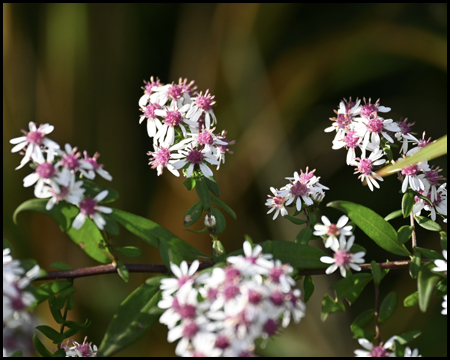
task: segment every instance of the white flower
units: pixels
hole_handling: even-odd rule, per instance
[[[47,202],[46,206],[46,210],[51,210],[55,204],[59,203],[59,201],[64,200],[70,203],[75,205],[79,205],[82,200],[85,190],[86,189],[82,188],[83,184],[83,180],[75,181],[75,174],[70,172],[69,179],[70,177],[69,183],[67,187],[63,186],[60,187],[60,192],[58,193],[50,186],[45,186],[41,194],[42,198],[46,198],[51,197],[51,199]]]
[[[434,263],[436,267],[432,269],[433,271],[442,272],[447,272],[447,250],[444,249],[442,252],[443,256],[445,260],[440,259],[436,259],[434,262]]]
[[[402,192],[405,193],[409,185],[413,190],[418,192],[425,189],[430,186],[425,186],[425,182],[428,181],[423,173],[419,174],[420,171],[429,171],[430,169],[428,165],[427,161],[425,161],[420,163],[406,166],[401,169],[401,173],[404,177],[402,185]],[[397,160],[402,160],[401,158]]]
[[[149,165],[151,165],[152,169],[156,168],[158,176],[159,176],[163,173],[163,169],[166,168],[173,174],[178,177],[180,172],[174,167],[174,163],[177,163],[178,153],[173,152],[185,148],[190,139],[186,139],[172,146],[167,145],[163,143],[159,146],[155,143],[153,144],[155,152],[150,151],[146,154],[153,157],[150,158]]]
[[[27,147],[25,155],[20,164],[16,169],[20,169],[32,159],[37,161],[37,159],[42,157],[42,152],[41,145],[46,146],[44,147],[55,149],[53,150],[59,149],[59,145],[55,142],[47,138],[46,135],[50,133],[54,130],[54,126],[47,124],[42,124],[37,128],[35,122],[29,122],[29,132],[22,130],[25,135],[20,137],[14,138],[10,140],[10,144],[17,144],[12,148],[11,152],[17,152]]]
[[[270,208],[268,212],[266,213],[268,214],[276,210],[272,219],[275,220],[280,212],[283,217],[289,213],[285,207],[287,199],[289,198],[286,196],[279,196],[278,194],[278,190],[272,187],[270,187],[271,192],[275,195],[274,196],[268,195],[269,199],[266,201],[265,205],[269,207]]]
[[[79,205],[80,209],[80,213],[76,216],[71,226],[76,229],[80,229],[83,225],[87,217],[93,220],[97,227],[102,231],[106,223],[105,219],[99,214],[102,213],[108,214],[112,212],[112,209],[108,207],[98,205],[98,201],[99,202],[106,198],[108,194],[108,190],[104,190],[98,194],[93,198],[88,197],[81,201]]]
[[[179,150],[179,154],[172,155],[174,158],[178,158],[180,160],[173,164],[175,169],[179,169],[183,168],[186,164],[190,164],[185,175],[186,177],[190,177],[193,173],[195,165],[198,165],[200,169],[204,176],[208,178],[213,176],[213,172],[206,164],[206,162],[214,165],[218,165],[218,160],[212,155],[208,153],[204,150],[198,150],[193,148],[192,143],[191,146],[185,149]]]
[[[197,270],[200,264],[198,260],[194,260],[189,268],[186,261],[182,261],[179,267],[173,263],[170,265],[172,273],[176,276],[176,279],[172,278],[162,279],[160,288],[161,288],[163,297],[171,294],[180,289],[183,285],[188,284],[190,287],[195,279],[193,277]]]
[[[211,96],[211,94],[208,94],[209,90],[207,90],[204,96],[201,91],[198,96],[192,98],[191,106],[186,115],[187,118],[194,122],[198,122],[199,119],[202,114],[205,114],[205,127],[209,131],[211,123],[213,125],[217,123],[217,120],[212,109],[212,106],[215,105],[214,96]],[[212,122],[211,121],[212,117]]]
[[[147,130],[149,137],[154,137],[157,133],[157,132],[161,127],[162,125],[155,112],[157,110],[161,109],[160,105],[155,103],[151,103],[142,108],[141,106],[141,112],[142,110],[143,114],[140,118],[139,123],[142,123],[145,118],[147,118]]]
[[[111,181],[112,181],[112,176],[107,171],[103,169],[104,164],[98,164],[97,160],[100,155],[97,151],[92,158],[88,156],[87,150],[83,152],[84,156],[84,160],[88,162],[93,165],[93,170],[99,175],[106,180]]]
[[[443,310],[442,308],[441,314],[446,315],[447,315],[447,296],[446,294],[443,298],[444,302],[443,300],[442,304]]]
[[[365,350],[355,350],[354,352],[356,357],[395,357],[395,353],[391,351],[395,343],[396,336],[394,336],[384,343],[378,346],[374,346],[370,341],[364,338],[357,339],[359,343]]]
[[[419,350],[417,349],[412,350],[410,349],[412,348],[406,347],[404,353],[404,357],[421,357],[423,356],[419,354]]]
[[[362,150],[361,158],[355,158],[355,159],[352,165],[357,166],[355,170],[354,174],[361,174],[357,177],[360,178],[363,183],[364,179],[372,192],[373,190],[373,186],[379,188],[379,185],[376,180],[383,181],[382,177],[378,175],[373,171],[373,167],[376,166],[381,165],[385,163],[385,159],[381,159],[384,154],[382,150],[377,148],[372,152],[370,153],[369,158],[366,158],[365,149]]]
[[[338,267],[342,276],[345,277],[348,270],[352,269],[356,271],[360,271],[361,267],[356,264],[365,262],[363,257],[366,254],[362,251],[354,254],[350,253],[350,250],[353,245],[355,237],[351,236],[347,242],[345,238],[345,235],[341,234],[340,237],[339,245],[337,248],[334,243],[331,248],[335,253],[333,258],[326,256],[321,256],[320,261],[324,263],[333,264],[326,269],[326,274],[330,274],[334,272]]]
[[[173,145],[175,138],[175,127],[180,127],[185,139],[187,135],[186,130],[182,123],[183,122],[189,125],[194,125],[196,124],[186,119],[184,115],[188,109],[190,105],[185,105],[180,108],[179,109],[174,101],[169,107],[165,107],[154,111],[155,114],[164,118],[164,123],[159,127],[159,131],[154,135],[155,139],[159,139],[160,143],[164,143],[168,145]]]
[[[88,343],[86,343],[87,339],[86,335],[82,344],[80,344],[76,341],[72,341],[72,345],[73,346],[69,347],[69,341],[68,339],[66,344],[61,343],[61,347],[65,349],[66,355],[66,357],[95,357],[97,356],[97,352],[98,350],[96,345],[92,345],[92,342]]]
[[[346,226],[349,219],[346,215],[342,215],[336,224],[332,224],[326,216],[322,216],[321,219],[324,225],[318,224],[315,225],[313,234],[317,236],[322,236],[327,235],[328,237],[325,243],[326,248],[334,247],[335,248],[339,247],[338,236],[343,235],[349,236],[353,235],[351,225]]]

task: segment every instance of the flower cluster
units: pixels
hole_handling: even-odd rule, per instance
[[[95,357],[97,356],[97,352],[98,350],[96,345],[92,345],[92,343],[87,343],[87,338],[86,336],[82,344],[80,344],[76,341],[72,341],[72,346],[69,346],[69,340],[67,340],[67,344],[61,344],[61,347],[65,349],[66,357]]]
[[[150,157],[149,165],[157,170],[159,176],[166,167],[174,176],[179,176],[179,170],[183,168],[185,177],[191,177],[198,169],[206,177],[210,177],[214,174],[207,164],[217,165],[217,170],[225,160],[225,153],[233,153],[227,148],[236,142],[226,139],[227,131],[223,131],[218,135],[214,133],[217,120],[212,108],[216,103],[208,89],[205,94],[197,92],[193,81],[187,84],[187,79],[179,79],[178,85],[174,83],[164,85],[157,79],[151,78],[149,82],[144,81],[144,95],[139,99],[139,104],[142,114],[139,121],[141,124],[146,118],[148,135],[153,139],[154,150],[147,153]]]
[[[27,309],[33,305],[35,298],[32,293],[26,290],[31,281],[39,275],[40,268],[37,264],[26,273],[18,260],[14,260],[10,254],[10,248],[3,249],[3,323],[4,327],[12,328],[16,328],[31,322],[30,314]]]
[[[296,211],[302,210],[302,204],[311,207],[316,203],[320,203],[323,199],[325,195],[324,190],[329,190],[329,188],[324,186],[319,183],[320,177],[315,176],[314,174],[316,170],[309,171],[308,166],[305,173],[300,169],[300,174],[296,171],[293,177],[285,177],[290,183],[278,189],[271,187],[270,189],[273,195],[274,196],[268,195],[269,199],[264,204],[270,208],[268,214],[275,211],[273,218],[275,220],[280,213],[283,217],[288,214],[286,207],[294,203],[295,200]]]
[[[374,187],[379,188],[378,181],[383,181],[382,177],[376,174],[375,170],[393,160],[391,147],[397,140],[400,150],[400,156],[399,160],[415,153],[422,148],[431,143],[431,138],[425,139],[425,132],[420,140],[411,129],[414,123],[408,123],[407,119],[395,122],[391,119],[384,119],[379,113],[388,113],[391,109],[381,105],[378,99],[373,105],[370,99],[362,105],[360,100],[352,101],[351,98],[340,102],[338,110],[334,110],[337,116],[329,119],[333,121],[332,126],[326,128],[325,132],[337,131],[331,148],[338,149],[345,147],[347,151],[347,164],[355,167],[355,173],[373,191]],[[400,171],[399,177],[402,182],[402,193],[406,192],[409,187],[418,194],[415,199],[413,213],[419,215],[422,210],[430,211],[432,220],[436,220],[436,213],[441,214],[445,219],[447,215],[447,194],[446,183],[438,183],[446,180],[440,173],[441,169],[430,166],[427,160],[419,163],[403,167]]]
[[[176,355],[183,356],[253,356],[255,340],[259,338],[266,339],[277,333],[281,319],[281,327],[287,327],[292,318],[297,324],[305,314],[305,306],[300,297],[301,293],[299,289],[294,289],[295,282],[289,274],[293,271],[292,267],[277,260],[273,260],[271,255],[263,254],[261,246],[257,245],[253,248],[247,240],[243,245],[244,255],[227,257],[228,266],[224,268],[215,267],[211,272],[195,276],[199,263],[195,260],[190,267],[183,261],[179,267],[172,263],[171,270],[177,278],[165,279],[161,281],[162,299],[158,304],[159,308],[166,309],[159,321],[169,327],[168,342],[179,340],[176,349]]]
[[[91,218],[99,229],[103,229],[106,222],[100,213],[112,213],[111,209],[97,204],[109,194],[107,190],[100,192],[93,198],[84,195],[83,180],[77,180],[77,176],[92,180],[97,174],[107,180],[112,181],[112,176],[97,161],[100,154],[96,153],[91,158],[84,150],[84,159],[76,147],[66,144],[63,151],[56,142],[46,137],[55,128],[48,124],[42,124],[38,128],[34,122],[29,122],[29,132],[22,130],[24,136],[9,140],[11,144],[16,144],[10,151],[14,152],[25,151],[21,163],[16,169],[20,169],[30,161],[34,172],[26,176],[23,180],[24,187],[34,186],[34,193],[37,198],[49,198],[45,209],[50,210],[58,203],[63,200],[79,207],[80,212],[73,222],[72,227],[78,230],[82,227],[87,217]]]

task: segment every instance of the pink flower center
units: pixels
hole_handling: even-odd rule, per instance
[[[328,228],[327,235],[331,236],[332,235],[336,236],[339,235],[339,229],[336,224],[330,224]]]
[[[353,130],[352,130],[348,132],[349,133],[345,136],[344,140],[348,148],[353,148],[357,147],[360,139],[359,136],[357,136],[355,131]]]
[[[401,130],[401,133],[405,135],[411,132],[411,130],[410,126],[414,125],[412,124],[408,124],[405,119],[404,121],[400,121],[397,123],[399,126]]]
[[[206,112],[210,110],[211,110],[211,99],[207,97],[203,96],[198,96],[195,102],[197,106],[201,109]]]
[[[80,206],[80,210],[82,214],[89,216],[93,215],[94,214],[98,211],[97,205],[97,201],[89,197],[85,198],[87,199],[82,200],[79,206]]]
[[[179,86],[175,85],[173,85],[168,89],[167,93],[168,97],[173,100],[177,100],[181,98],[183,93],[183,89]]]
[[[62,158],[61,162],[63,166],[70,170],[76,170],[79,168],[80,164],[76,156],[72,154],[68,154]]]
[[[372,171],[373,166],[371,160],[367,158],[363,158],[365,159],[361,159],[358,168],[360,172],[361,173],[365,175],[370,175]]]
[[[275,196],[274,198],[273,196],[274,203],[277,208],[279,208],[283,206],[284,206],[285,200],[285,199],[286,198],[282,197]]]
[[[301,181],[297,181],[291,188],[290,191],[295,197],[307,195],[310,191],[308,187],[303,183]]]
[[[193,151],[192,149],[186,157],[187,161],[194,164],[199,164],[203,162],[204,155],[203,154],[201,151],[194,149]]]
[[[182,333],[183,333],[183,337],[189,338],[189,339],[193,338],[198,331],[198,327],[193,321],[185,326]]]
[[[439,173],[439,172],[435,170],[431,170],[429,171],[425,171],[425,174],[427,179],[432,186],[437,184],[440,178]]]
[[[388,357],[388,352],[384,347],[380,346],[375,346],[377,347],[373,347],[373,348],[370,352],[370,356],[373,357]]]
[[[238,269],[232,267],[229,267],[225,268],[225,281],[229,282],[232,281],[239,280],[240,276],[240,273]]]
[[[223,294],[225,298],[225,300],[229,300],[234,298],[235,297],[240,293],[239,288],[235,285],[226,285],[223,291]]]
[[[184,284],[190,280],[190,277],[186,275],[181,276],[178,280],[178,287],[181,288]]]
[[[275,333],[278,327],[277,323],[272,319],[268,319],[266,323],[264,325],[262,330],[270,336],[271,336]]]
[[[88,156],[87,151],[84,151],[84,160],[88,162],[93,166],[93,170],[96,171],[101,165],[98,164],[96,158],[100,155],[97,153],[91,158]]]
[[[219,348],[223,350],[227,348],[230,344],[228,337],[224,335],[218,335],[215,342],[215,347]]]
[[[167,114],[165,118],[164,123],[172,127],[178,126],[183,119],[183,118],[179,111],[175,110],[173,111],[167,111]]]
[[[431,139],[431,138],[427,140],[425,139],[420,139],[418,145],[419,148],[422,148],[426,146],[430,143]]]
[[[348,127],[351,123],[351,117],[350,117],[346,114],[338,114],[336,123],[339,128],[344,129]]]
[[[26,139],[28,143],[33,144],[40,145],[45,135],[45,134],[41,132],[38,130],[34,131],[31,131],[26,135]]]
[[[197,136],[197,139],[200,145],[212,145],[214,141],[214,139],[210,131],[206,130],[205,130]]]
[[[90,346],[93,343],[86,343],[84,344],[79,344],[81,345],[77,346],[77,350],[81,352],[82,357],[91,357],[92,353]]]
[[[312,170],[314,171],[303,173],[301,170],[300,181],[305,184],[310,180],[310,179],[314,177],[314,174],[315,170]]]
[[[418,165],[409,165],[411,166],[407,166],[401,169],[403,170],[401,171],[402,175],[411,176],[413,176],[417,174],[419,170],[418,169]]]
[[[281,267],[272,267],[269,272],[269,276],[274,282],[279,283],[280,281],[280,276],[285,273]]]
[[[181,306],[178,310],[178,312],[183,319],[192,319],[194,318],[196,313],[196,309],[195,306],[191,305],[183,305],[185,306]]]
[[[44,162],[37,167],[36,172],[42,180],[43,179],[47,179],[52,178],[55,174],[56,171],[54,167],[51,163]]]
[[[151,163],[153,169],[159,166],[160,165],[164,167],[169,163],[170,157],[170,150],[167,148],[162,147],[156,152],[148,152],[147,155],[152,155],[154,160],[149,162],[150,165]]]
[[[340,249],[342,250],[338,250],[334,255],[334,258],[336,262],[336,265],[339,266],[339,267],[347,264],[350,263],[351,258],[351,254],[349,254],[347,250],[343,249]]]
[[[374,104],[366,104],[362,106],[360,114],[365,117],[368,118],[372,117],[371,116],[375,117],[377,115],[378,109]]]
[[[160,109],[161,109],[161,107],[160,105],[155,103],[152,103],[148,105],[144,111],[144,116],[149,119],[153,119],[156,118],[155,110]]]
[[[248,300],[251,304],[255,304],[255,305],[261,302],[262,298],[263,298],[261,294],[255,290],[253,290],[253,289],[249,291],[248,296]]]
[[[384,127],[383,123],[380,119],[376,118],[369,120],[369,122],[367,126],[368,131],[380,134]]]
[[[270,299],[275,306],[281,306],[283,303],[283,296],[279,291],[275,291],[270,295]]]

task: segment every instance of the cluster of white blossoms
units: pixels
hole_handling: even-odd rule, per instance
[[[50,211],[53,206],[63,200],[79,207],[80,212],[74,220],[72,227],[78,230],[82,227],[87,217],[91,218],[99,229],[103,229],[106,222],[100,213],[111,213],[112,209],[97,204],[109,194],[107,190],[102,191],[93,198],[84,196],[83,180],[77,180],[81,177],[92,180],[97,174],[107,180],[112,181],[112,176],[103,168],[103,164],[98,164],[97,160],[100,154],[96,152],[93,157],[89,157],[87,151],[83,152],[84,156],[69,144],[65,145],[63,151],[58,144],[46,136],[54,130],[54,126],[47,124],[41,124],[38,128],[34,122],[29,122],[29,131],[21,130],[25,135],[10,140],[10,144],[15,144],[11,152],[22,152],[24,156],[16,169],[20,169],[29,162],[34,172],[26,176],[23,180],[24,187],[34,186],[34,193],[37,198],[49,198],[45,208]]]
[[[76,341],[72,341],[72,346],[69,346],[69,339],[66,344],[61,344],[61,347],[65,350],[66,356],[67,357],[95,357],[97,356],[97,352],[98,350],[96,345],[92,345],[92,343],[87,343],[87,338],[86,336],[82,344],[80,344]]]
[[[194,261],[189,268],[184,260],[179,266],[172,264],[171,269],[176,278],[161,280],[162,299],[158,304],[159,308],[166,309],[159,321],[169,327],[168,342],[179,340],[175,353],[180,356],[254,356],[255,340],[259,338],[266,339],[277,333],[280,324],[286,328],[292,319],[297,323],[304,317],[306,306],[300,298],[301,293],[300,289],[294,289],[295,281],[289,274],[293,271],[291,266],[272,259],[272,255],[262,253],[262,247],[257,245],[252,249],[250,242],[245,241],[243,247],[245,256],[231,256],[226,259],[229,265],[224,268],[216,267],[210,272],[197,276],[196,272],[200,262]]]
[[[147,153],[150,157],[149,165],[156,169],[159,176],[166,167],[174,176],[179,176],[179,170],[183,168],[185,177],[191,177],[195,170],[200,170],[205,177],[210,177],[214,174],[207,164],[217,165],[217,170],[225,160],[225,153],[233,153],[227,148],[236,142],[227,140],[226,136],[227,132],[223,130],[219,135],[214,134],[215,126],[217,120],[212,108],[216,103],[208,89],[205,94],[196,92],[196,88],[193,81],[187,84],[187,79],[179,79],[179,83],[163,85],[159,80],[152,77],[149,82],[144,81],[144,95],[139,99],[139,104],[142,114],[138,123],[142,123],[146,118],[148,135],[153,139],[154,150]]]
[[[270,208],[268,214],[275,211],[273,218],[274,221],[280,213],[283,217],[288,214],[286,207],[294,203],[297,211],[301,211],[303,204],[310,207],[311,207],[316,203],[320,203],[323,199],[325,195],[324,190],[328,190],[330,189],[319,183],[320,177],[315,176],[314,174],[316,170],[308,171],[309,169],[307,166],[305,174],[301,169],[300,174],[296,171],[293,177],[285,177],[290,182],[278,190],[272,187],[270,189],[273,195],[274,196],[269,195],[265,205]]]
[[[415,123],[408,123],[407,119],[395,122],[391,119],[385,119],[379,114],[390,112],[390,108],[380,105],[379,100],[372,104],[370,99],[362,105],[360,99],[355,102],[350,98],[349,102],[345,99],[339,103],[339,110],[334,110],[337,116],[329,119],[333,121],[332,126],[326,128],[325,132],[337,131],[333,143],[332,149],[339,149],[345,147],[347,151],[347,164],[356,167],[355,174],[359,174],[360,181],[365,181],[372,191],[379,186],[378,181],[383,181],[383,178],[376,174],[375,170],[387,164],[387,151],[391,151],[391,146],[397,141],[400,151],[400,159],[413,154],[430,143],[432,138],[425,139],[425,132],[420,140],[410,129]],[[415,198],[416,203],[413,210],[414,214],[420,214],[422,210],[430,211],[432,220],[436,220],[436,213],[442,214],[446,222],[447,210],[447,194],[446,183],[438,183],[447,179],[439,174],[440,169],[430,166],[426,160],[417,164],[410,165],[401,169],[399,176],[402,182],[402,192],[406,192],[408,187],[421,195]]]
[[[10,254],[10,248],[3,249],[3,323],[4,329],[9,328],[14,329],[31,323],[31,319],[29,310],[35,301],[35,298],[32,293],[26,290],[32,280],[39,275],[40,268],[37,264],[26,273],[18,260],[14,260]]]

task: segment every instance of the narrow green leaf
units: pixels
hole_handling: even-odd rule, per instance
[[[374,282],[374,283],[377,287],[380,283],[382,278],[381,273],[381,269],[379,265],[373,260],[371,263],[371,271]]]
[[[211,197],[211,200],[219,206],[230,214],[235,221],[237,217],[234,211],[226,204],[222,201],[217,198],[213,197]]]
[[[203,206],[204,210],[208,210],[210,207],[211,200],[211,196],[205,180],[204,179],[202,180],[197,180],[197,183],[196,188],[197,194],[201,201]]]
[[[121,260],[117,260],[117,272],[120,277],[127,283],[129,280],[129,272],[125,265]]]
[[[193,178],[187,178],[183,183],[187,189],[189,191],[195,188],[196,184],[196,180]]]
[[[49,297],[54,295],[60,292],[65,289],[72,287],[72,283],[64,280],[65,281],[55,281],[48,283],[42,285],[36,288],[31,288],[34,289],[33,293],[37,301],[37,305],[47,300]]]
[[[32,337],[33,344],[36,349],[41,356],[46,357],[52,357],[52,353],[44,346],[38,337],[36,333],[34,334],[33,335],[33,339]]]
[[[293,223],[297,225],[301,225],[306,223],[306,220],[301,219],[297,218],[294,217],[289,215],[285,215],[284,218],[287,219]]]
[[[55,262],[50,265],[50,266],[58,270],[71,270],[71,267],[67,264],[63,262]]]
[[[403,195],[402,202],[402,213],[404,218],[410,217],[409,216],[413,209],[414,203],[415,205],[414,198],[414,193],[411,191],[413,190],[409,190]]]
[[[402,210],[398,210],[394,211],[385,217],[384,220],[389,221],[395,218],[402,216]]]
[[[403,244],[407,242],[411,237],[413,230],[414,232],[414,227],[412,226],[404,225],[406,226],[402,226],[398,231],[398,242],[401,244]]]
[[[197,233],[203,233],[207,231],[209,229],[206,227],[202,228],[204,229],[198,230],[184,229],[190,232]]]
[[[426,217],[417,215],[414,215],[414,217],[417,223],[422,227],[427,230],[432,231],[441,231],[442,229],[440,225],[432,220]]]
[[[304,278],[303,286],[304,292],[304,302],[307,303],[314,291],[314,283],[313,279],[311,275],[306,275]]]
[[[414,331],[411,331],[398,335],[396,341],[397,341],[402,345],[404,345],[419,337],[421,334],[421,332],[417,330],[412,330]]]
[[[354,321],[351,325],[351,330],[354,335],[354,338],[365,338],[371,340],[374,336],[373,334],[363,329],[369,322],[369,321],[373,319],[375,315],[375,313],[373,309],[368,309],[356,317]]]
[[[208,178],[205,177],[204,179],[208,188],[215,196],[220,197],[220,191],[216,180],[213,175],[212,177]]]
[[[87,318],[85,322],[86,323],[81,323],[74,321],[66,321],[65,320],[64,325],[71,329],[73,329],[79,331],[85,330],[88,329],[91,324],[91,323]]]
[[[385,298],[382,302],[380,306],[379,320],[380,324],[382,324],[386,322],[394,313],[396,309],[398,301],[397,294],[394,292],[390,292]]]
[[[421,254],[416,248],[414,251],[414,255],[411,261],[409,268],[409,272],[412,279],[416,279],[418,275],[421,265]]]
[[[441,247],[442,249],[447,250],[447,233],[445,231],[441,231],[440,233],[440,237]]]
[[[376,213],[370,209],[354,203],[345,201],[335,201],[327,204],[328,207],[332,207],[342,211],[370,238],[382,248],[397,255],[408,256],[411,255],[404,245],[399,243],[397,238],[397,234],[394,228],[389,223]]]
[[[102,217],[105,219],[106,223],[103,230],[114,236],[118,236],[119,234],[119,227],[116,221],[115,221],[111,218],[110,214],[102,214]]]
[[[410,307],[418,305],[418,301],[419,296],[418,291],[416,291],[405,298],[403,304],[406,307]]]
[[[424,257],[431,260],[438,259],[443,259],[443,258],[442,254],[434,250],[425,248],[417,247],[416,246],[416,251],[418,252]]]
[[[76,292],[76,288],[73,286],[70,287],[61,291],[56,299],[55,304],[55,305],[58,309],[62,309],[65,307],[67,298],[69,295]]]
[[[159,309],[157,305],[161,298],[159,287],[160,280],[166,276],[159,276],[149,280],[138,288],[122,302],[108,327],[104,337],[100,345],[97,356],[110,356],[131,345],[145,335],[157,321],[164,310]]]
[[[124,255],[130,257],[137,257],[142,255],[143,254],[141,250],[139,248],[132,246],[126,246],[124,247],[115,247],[115,250]]]
[[[65,321],[61,313],[61,311],[56,302],[56,297],[52,296],[48,299],[49,304],[49,308],[52,315],[54,319],[58,324],[62,324]]]
[[[184,227],[188,227],[192,225],[199,220],[202,215],[203,211],[203,207],[201,202],[197,202],[190,207],[185,214],[184,219]]]
[[[39,325],[41,326],[37,326],[36,329],[43,333],[46,337],[53,341],[54,344],[59,344],[64,340],[64,336],[57,331],[50,327],[46,325]]]
[[[211,208],[211,212],[214,217],[215,217],[216,221],[216,226],[217,234],[220,234],[224,232],[226,227],[226,220],[224,216],[220,211],[219,209],[215,208]]]
[[[353,274],[337,281],[332,287],[336,292],[336,296],[340,301],[345,299],[350,303],[348,304],[353,304],[358,298],[365,287],[372,279],[372,275],[367,273],[361,273],[357,274]]]
[[[322,305],[321,320],[325,321],[329,314],[335,313],[338,312],[344,312],[345,308],[343,304],[338,300],[334,300],[327,294],[326,293],[322,301]]]
[[[431,268],[435,267],[434,263],[430,262],[421,266],[418,276],[418,283],[419,303],[419,307],[422,312],[426,312],[434,287],[439,280],[440,277],[431,271]]]
[[[304,245],[307,245],[310,240],[311,240],[312,234],[312,229],[310,228],[305,227],[300,231],[296,237],[296,243]]]

